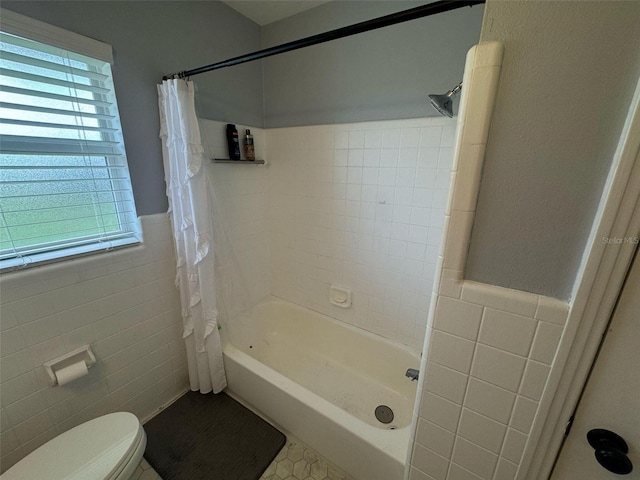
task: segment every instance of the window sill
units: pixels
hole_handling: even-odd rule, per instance
[[[110,246],[107,248],[103,245],[98,244],[86,245],[50,252],[45,252],[24,257],[4,260],[0,263],[0,272],[4,275],[50,264],[58,263],[103,253],[113,252],[130,247],[141,246],[141,241],[137,238],[125,238],[110,241]]]

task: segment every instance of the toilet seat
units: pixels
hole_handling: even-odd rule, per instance
[[[146,445],[146,435],[136,416],[127,412],[119,412],[106,415],[81,424],[51,440],[24,458],[0,476],[0,480],[37,480],[41,479],[54,480],[124,480],[129,478],[139,464]]]

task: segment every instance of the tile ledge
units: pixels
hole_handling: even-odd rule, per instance
[[[568,316],[570,304],[566,301],[546,296],[500,286],[461,279],[462,271],[453,269],[442,269],[438,295],[456,299],[535,319],[560,325],[564,325]]]
[[[563,326],[567,319],[570,309],[570,305],[568,301],[557,299],[552,297],[540,296],[537,309],[534,317],[539,320],[552,323]]]
[[[461,299],[472,303],[476,303],[500,310],[533,318],[535,315],[539,299],[539,295],[494,285],[465,280],[462,283],[462,290]]]

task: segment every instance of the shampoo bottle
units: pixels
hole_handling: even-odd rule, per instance
[[[227,124],[226,131],[227,142],[228,144],[229,158],[233,160],[240,160],[241,157],[240,152],[240,148],[238,134],[237,130],[234,124]]]
[[[254,140],[251,134],[249,129],[245,130],[244,147],[244,151],[246,160],[254,161],[255,159]]]

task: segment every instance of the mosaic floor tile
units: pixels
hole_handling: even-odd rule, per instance
[[[346,474],[322,457],[316,452],[292,439],[288,438],[286,444],[262,475],[259,480],[355,480]]]

